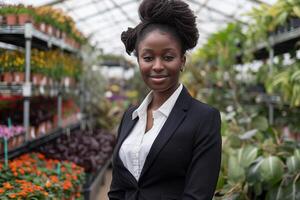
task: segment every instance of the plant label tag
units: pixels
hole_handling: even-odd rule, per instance
[[[45,94],[45,90],[43,85],[41,85],[39,89],[41,94]]]
[[[31,83],[24,83],[23,86],[23,96],[26,97],[30,97],[31,95]]]
[[[28,39],[32,38],[32,24],[30,23],[26,23],[25,26],[25,38],[29,38]]]

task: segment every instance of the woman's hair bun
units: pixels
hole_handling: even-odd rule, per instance
[[[144,0],[141,4],[139,8],[139,16],[141,21],[144,22],[157,22],[161,23],[168,22],[172,17],[173,13],[172,2],[167,0]]]
[[[126,30],[128,31],[123,31],[121,35],[121,40],[124,44],[126,48],[126,51],[130,56],[131,52],[133,52],[135,48],[135,44],[137,39],[137,33],[136,28],[130,28],[130,27]]]
[[[192,11],[189,7],[189,5],[181,0],[143,0],[139,7],[139,15],[141,22],[138,26],[133,29],[130,28],[122,33],[121,39],[124,44],[126,48],[126,52],[129,54],[134,51],[138,39],[141,33],[149,24],[165,24],[171,27],[174,27],[175,31],[177,32],[182,44],[183,52],[187,50],[191,49],[196,46],[198,41],[199,35],[196,23],[196,17]]]

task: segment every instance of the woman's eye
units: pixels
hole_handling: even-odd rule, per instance
[[[171,61],[175,58],[172,56],[164,56],[164,60],[167,61]]]
[[[148,56],[144,57],[143,56],[144,61],[148,62],[152,61],[152,57]]]

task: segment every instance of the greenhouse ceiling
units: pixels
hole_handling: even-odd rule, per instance
[[[83,32],[85,36],[90,38],[91,44],[103,49],[104,53],[125,54],[125,51],[120,40],[120,35],[122,31],[127,29],[127,27],[133,27],[140,22],[139,21],[137,10],[140,0],[86,0],[82,1],[76,0],[0,0],[1,3],[14,4],[22,3],[28,5],[40,6],[43,5],[51,5],[57,8],[60,8],[72,16],[76,23],[78,28]],[[195,12],[197,16],[198,28],[200,33],[199,46],[205,42],[208,36],[224,26],[229,22],[236,21],[241,21],[244,25],[248,23],[248,18],[245,14],[254,7],[262,3],[269,4],[269,5],[273,4],[277,0],[185,0]]]

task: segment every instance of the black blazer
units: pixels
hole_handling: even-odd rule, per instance
[[[186,88],[183,88],[169,116],[153,144],[147,157],[138,182],[134,177],[125,167],[119,156],[119,150],[124,140],[129,134],[139,118],[132,120],[132,113],[137,107],[132,107],[125,112],[121,121],[118,132],[118,139],[114,150],[113,159],[113,176],[110,190],[108,194],[110,200],[211,200],[213,197],[220,169],[221,155],[220,115],[218,110],[196,100],[190,96]]]

